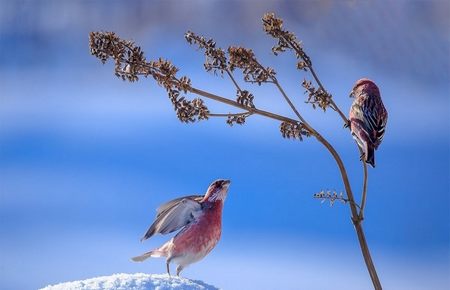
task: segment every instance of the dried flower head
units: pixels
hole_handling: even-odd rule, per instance
[[[194,122],[197,120],[203,120],[208,119],[209,112],[207,108],[204,104],[203,100],[197,98],[191,101],[187,100],[182,96],[175,105],[176,109],[177,116],[179,120],[186,123],[190,122]]]
[[[241,125],[245,124],[246,118],[252,114],[248,113],[242,113],[240,114],[230,114],[227,116],[227,120],[226,123],[231,126],[232,126],[235,124]]]
[[[339,201],[345,204],[346,203],[350,201],[344,197],[342,192],[339,193],[333,190],[334,191],[328,190],[323,190],[319,192],[314,194],[314,198],[321,199],[321,203],[323,203],[328,200],[330,202],[330,206],[333,206],[336,201]]]
[[[185,76],[177,79],[177,73],[179,69],[173,65],[170,61],[160,58],[155,61],[146,61],[143,50],[130,41],[122,40],[112,32],[90,32],[90,48],[91,54],[97,57],[104,63],[111,57],[115,63],[115,75],[122,79],[133,82],[139,80],[138,76],[151,77],[161,86],[165,89],[173,105],[178,118],[183,122],[192,122],[199,120],[207,119],[209,111],[201,99],[196,99],[189,101],[184,97],[180,97],[181,92],[185,94],[191,91],[191,80]]]
[[[310,59],[303,50],[301,43],[292,32],[283,29],[283,21],[281,18],[277,18],[274,13],[267,13],[262,17],[263,27],[264,31],[269,35],[278,40],[277,44],[271,48],[275,55],[278,55],[278,53],[283,52],[287,50],[295,50],[297,58],[302,59],[305,65],[300,68],[305,69],[311,65]]]
[[[272,49],[275,55],[279,53],[288,50],[294,51],[297,59],[300,59],[297,63],[297,69],[305,71],[309,70],[316,81],[319,87],[318,89],[314,88],[310,82],[305,81],[301,84],[306,90],[308,97],[307,103],[311,103],[314,108],[319,107],[324,110],[331,105],[332,109],[338,111],[341,116],[345,119],[345,117],[332,100],[332,95],[327,92],[322,85],[313,69],[311,60],[302,47],[301,42],[297,40],[296,36],[291,32],[283,29],[283,23],[282,19],[276,17],[274,13],[266,13],[262,19],[264,31],[271,36],[277,39],[278,43]]]
[[[122,40],[112,32],[90,32],[90,50],[91,54],[99,58],[104,64],[111,56],[114,60],[115,64],[115,75],[121,79],[133,82],[138,80],[138,75],[141,74],[146,75],[148,69],[142,65],[146,63],[144,54],[139,46],[135,46],[134,42]]]
[[[254,96],[250,92],[246,90],[242,90],[238,89],[237,92],[237,102],[242,105],[247,106],[245,107],[255,108],[255,106],[253,103]]]
[[[310,132],[306,129],[304,125],[301,123],[282,122],[280,125],[280,131],[283,137],[283,138],[294,139],[298,139],[301,141],[303,140],[303,136],[308,137],[310,136]]]
[[[244,80],[247,82],[257,83],[259,86],[263,83],[270,82],[275,79],[275,72],[271,67],[264,68],[257,60],[252,50],[241,47],[235,47],[231,46],[228,48],[229,60],[229,67],[232,72],[236,68],[242,69],[244,76]]]
[[[216,42],[212,39],[207,39],[202,36],[199,36],[192,32],[190,31],[185,33],[185,38],[189,44],[196,44],[199,48],[203,50],[206,57],[204,65],[206,71],[213,71],[215,74],[218,70],[222,74],[227,68],[227,63],[226,54],[224,50],[216,47]]]
[[[311,81],[309,81],[303,80],[302,85],[305,89],[305,94],[309,95],[308,96],[306,103],[311,103],[314,109],[318,106],[319,107],[325,111],[328,106],[330,106],[332,96],[328,93],[324,91],[319,87],[317,90],[313,85]]]

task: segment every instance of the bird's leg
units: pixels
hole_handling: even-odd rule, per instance
[[[176,269],[177,273],[177,275],[178,277],[181,271],[182,271],[184,267],[182,265],[178,265]]]
[[[166,262],[166,266],[167,272],[170,278],[171,275],[170,273],[170,269],[169,265],[170,261],[168,259]]]
[[[360,156],[360,161],[366,160],[365,159],[365,154],[363,151],[362,154]]]
[[[349,120],[347,120],[344,124],[343,128],[349,128],[351,125],[351,121]]]

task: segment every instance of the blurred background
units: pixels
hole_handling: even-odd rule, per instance
[[[311,138],[302,142],[282,139],[279,124],[256,116],[247,119],[246,125],[229,127],[222,118],[186,125],[178,121],[163,89],[149,78],[130,84],[114,77],[112,63],[102,64],[88,52],[89,31],[112,31],[141,45],[148,59],[168,58],[181,69],[180,74],[190,76],[194,86],[233,99],[235,92],[231,81],[203,71],[203,55],[185,42],[183,35],[188,29],[216,39],[219,46],[240,45],[252,48],[261,62],[276,69],[281,83],[307,120],[328,138],[344,159],[358,199],[362,181],[362,170],[355,144],[336,113],[314,110],[307,104],[300,83],[306,75],[296,70],[294,56],[288,53],[275,57],[270,50],[275,41],[262,32],[261,16],[271,10],[284,19],[286,27],[301,39],[323,83],[345,113],[350,106],[349,92],[357,78],[369,77],[379,85],[389,116],[388,128],[383,142],[376,154],[377,169],[369,169],[368,201],[364,225],[367,239],[384,289],[450,289],[450,254],[449,53],[450,5],[447,1],[20,1],[0,0],[0,289],[34,289],[55,283],[123,272],[165,273],[164,261],[155,259],[139,264],[131,263],[129,258],[160,245],[168,237],[157,237],[142,244],[138,241],[153,219],[157,205],[178,196],[204,192],[212,180],[229,177],[232,181],[224,212],[222,241],[208,257],[184,270],[185,277],[198,279],[225,289],[371,289],[371,284],[350,219],[348,205],[336,204],[332,207],[313,198],[314,193],[326,189],[342,191],[343,187],[335,162],[319,143]],[[293,115],[276,90],[269,86],[258,87],[240,83],[254,93],[256,106],[287,116]],[[233,108],[206,102],[216,112],[234,112]]]

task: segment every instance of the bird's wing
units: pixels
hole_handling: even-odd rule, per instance
[[[157,217],[158,217],[162,214],[170,210],[175,206],[180,203],[183,199],[188,199],[199,202],[203,199],[203,196],[201,195],[191,195],[189,196],[181,197],[170,201],[163,204],[158,207],[156,211],[157,211]]]
[[[386,123],[387,119],[387,112],[382,103],[380,98],[373,97],[369,97],[366,102],[367,102],[366,106],[363,106],[364,125],[364,129],[367,133],[369,139],[376,149],[381,142],[384,136]]]
[[[157,210],[157,214],[156,219],[142,238],[141,241],[145,240],[158,233],[167,234],[176,231],[190,223],[198,217],[202,207],[200,202],[203,196],[193,195],[175,199],[160,206]]]

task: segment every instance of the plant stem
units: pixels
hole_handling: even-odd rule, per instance
[[[307,66],[316,82],[320,88],[323,92],[327,92],[321,82],[314,70],[312,64],[310,60],[303,57],[304,53],[303,52],[299,50],[299,48],[288,39],[284,38],[290,45],[292,49],[296,51],[297,55],[301,56],[303,60],[307,65]],[[349,123],[347,118],[335,103],[333,99],[334,98],[330,98],[330,102],[331,106],[340,116],[343,120],[345,124]]]
[[[297,124],[298,122],[297,120],[280,115],[266,111],[258,109],[245,106],[237,102],[230,99],[219,96],[193,87],[191,87],[189,91],[192,93],[220,102],[239,108],[255,114],[270,118],[275,120]]]
[[[364,258],[370,276],[375,290],[382,290],[381,282],[380,281],[377,274],[375,266],[371,257],[370,253],[362,226],[363,225],[359,222],[358,221],[355,225],[355,230],[356,230],[359,242]]]
[[[339,155],[328,141],[322,137],[319,133],[315,132],[314,136],[325,146],[334,158],[340,170],[342,179],[344,183],[346,190],[349,203],[351,210],[352,221],[355,227],[357,233],[358,239],[362,253],[374,287],[377,290],[381,290],[382,288],[373,262],[371,256],[367,243],[361,221],[362,221],[358,213],[357,208],[355,204],[353,195],[345,167]]]
[[[208,116],[215,117],[230,117],[235,116],[246,115],[248,116],[252,114],[253,113],[246,111],[248,112],[236,113],[208,113]]]
[[[348,119],[347,118],[335,103],[333,99],[334,98],[330,98],[330,104],[333,110],[335,110],[340,116],[343,120],[346,125],[348,121]],[[308,68],[319,87],[321,88],[323,92],[327,92],[320,81],[315,72],[311,64]]]
[[[237,89],[238,91],[242,93],[242,91],[240,87],[234,78],[232,74],[229,70],[230,69],[226,69],[226,71],[228,75]]]
[[[382,287],[377,274],[376,269],[373,263],[361,223],[364,217],[364,209],[366,201],[367,191],[367,181],[368,177],[367,166],[362,160],[364,173],[363,182],[362,200],[359,215],[356,208],[353,195],[345,168],[339,156],[332,146],[319,134],[316,131],[317,135],[313,134],[329,151],[333,156],[338,164],[347,194],[351,211],[352,220],[356,230],[361,250],[370,276],[374,287],[377,290],[381,290]],[[323,92],[327,92],[321,82],[314,70],[310,61],[307,60],[303,57],[304,53],[295,45],[289,40],[285,38],[285,39],[302,59],[308,64],[308,68],[316,82]],[[330,105],[340,116],[343,120],[345,124],[348,124],[348,120],[336,104],[332,98],[330,98]],[[306,127],[309,124],[305,124]],[[361,153],[361,149],[358,147]]]
[[[368,175],[367,165],[365,161],[363,160],[362,159],[363,169],[363,182],[362,197],[360,210],[359,215],[359,219],[360,217],[361,221],[364,219],[364,210],[366,202],[367,189]],[[363,153],[362,149],[358,146],[360,154],[362,155]]]

